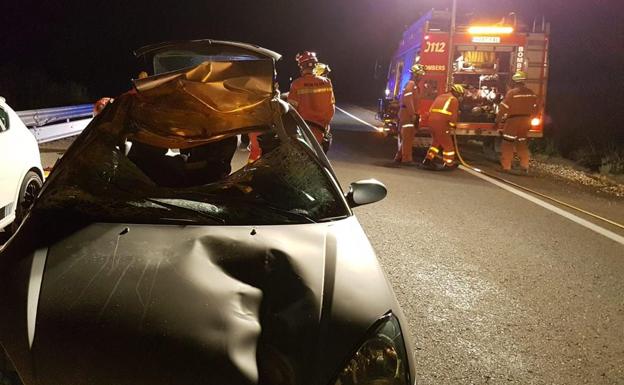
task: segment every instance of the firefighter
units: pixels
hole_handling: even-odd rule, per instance
[[[260,135],[256,132],[248,133],[249,143],[248,147],[250,154],[248,159],[248,163],[252,163],[260,158],[262,154],[260,146],[258,140],[258,135]]]
[[[413,164],[413,160],[412,156],[414,135],[419,123],[420,117],[418,113],[418,107],[420,95],[419,81],[425,75],[424,66],[420,64],[415,64],[410,69],[411,77],[402,92],[399,104],[399,121],[398,125],[399,129],[399,134],[397,138],[397,152],[394,159],[395,162],[405,164]]]
[[[429,120],[432,138],[432,144],[428,151],[422,164],[436,169],[434,160],[442,158],[442,168],[452,169],[457,167],[455,160],[455,147],[450,133],[455,129],[458,118],[459,100],[464,94],[464,87],[459,84],[453,84],[449,92],[437,96],[432,105],[429,112]]]
[[[315,52],[305,51],[295,56],[302,76],[293,81],[288,96],[288,102],[295,108],[311,129],[314,136],[326,153],[331,141],[331,134],[329,130],[329,124],[335,112],[335,102],[332,83],[327,77],[318,74],[322,71],[326,76],[330,71],[329,66],[320,64]],[[256,133],[250,133],[250,155],[247,163],[252,163],[261,157],[262,153]]]
[[[288,101],[308,124],[318,142],[322,144],[328,130],[329,124],[332,119],[335,112],[335,101],[332,83],[327,77],[316,75],[313,73],[319,62],[315,52],[306,51],[295,56],[300,70],[301,76],[293,81],[291,85],[288,97]]]
[[[94,117],[100,114],[108,104],[113,102],[114,100],[113,98],[107,97],[103,97],[96,101],[93,106],[93,115]]]
[[[496,122],[497,126],[503,125],[500,131],[502,137],[501,156],[500,161],[503,172],[510,172],[515,149],[520,159],[520,166],[524,174],[528,173],[529,163],[529,152],[527,140],[527,136],[531,125],[531,121],[537,111],[537,97],[535,93],[525,85],[527,74],[521,70],[512,75],[513,87],[506,95],[504,99],[499,106],[499,111],[496,118]]]

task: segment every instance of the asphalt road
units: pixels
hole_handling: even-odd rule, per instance
[[[389,138],[384,139],[359,122],[339,111],[332,124],[335,141],[329,156],[344,187],[352,181],[373,177],[385,183],[390,193],[383,202],[355,209],[356,214],[368,234],[389,277],[410,324],[409,330],[416,344],[417,384],[624,384],[624,245],[461,170],[434,173],[414,168],[393,168],[389,162],[395,151],[395,142]],[[517,177],[516,181],[603,212],[614,218],[624,218],[624,202],[596,196],[561,185],[546,178]],[[579,215],[622,237],[623,231]],[[362,110],[349,109],[355,116],[371,121]],[[484,160],[474,159],[483,167],[496,168]]]

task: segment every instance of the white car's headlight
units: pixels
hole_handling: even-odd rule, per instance
[[[406,385],[410,384],[407,356],[404,342],[399,323],[395,316],[390,313],[379,320],[372,329],[372,332],[339,374],[334,385]]]

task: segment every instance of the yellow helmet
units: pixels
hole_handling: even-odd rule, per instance
[[[454,94],[456,96],[463,96],[465,92],[463,85],[459,84],[453,84],[450,88],[450,92]]]
[[[515,82],[519,82],[526,81],[528,77],[526,73],[523,71],[518,71],[512,76],[512,80]]]
[[[331,71],[329,65],[322,63],[316,63],[314,68],[313,70],[313,74],[317,76],[324,76],[326,77]]]
[[[415,64],[410,68],[409,72],[415,75],[422,76],[426,75],[425,68],[422,64]]]

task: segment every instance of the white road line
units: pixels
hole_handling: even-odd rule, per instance
[[[624,237],[577,216],[569,212],[557,207],[529,194],[501,182],[463,166],[460,166],[460,169],[497,186],[512,193],[555,213],[560,215],[572,221],[621,244],[624,245]]]
[[[41,287],[47,255],[47,247],[35,250],[31,267],[30,279],[28,287],[27,308],[27,326],[29,346],[32,348],[35,333],[37,312]]]
[[[624,237],[577,216],[573,214],[517,189],[461,165],[460,169],[512,193],[544,208],[572,221],[593,231],[623,245],[624,245]],[[338,107],[335,107],[339,110],[359,122],[375,129],[376,127],[349,113]]]
[[[342,112],[348,116],[361,123],[369,127],[370,127],[376,131],[378,131],[378,127],[375,126],[355,116],[341,108],[337,106],[335,108]]]

